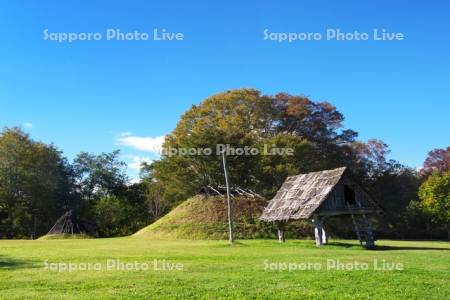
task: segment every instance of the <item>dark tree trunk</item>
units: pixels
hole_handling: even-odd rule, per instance
[[[36,239],[37,229],[37,218],[35,213],[33,213],[33,224],[32,239]]]
[[[7,237],[8,239],[12,239],[14,236],[14,230],[13,217],[12,208],[9,204],[8,206],[8,228]]]

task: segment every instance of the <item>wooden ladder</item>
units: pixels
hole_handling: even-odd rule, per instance
[[[367,249],[373,249],[375,246],[375,239],[374,239],[372,227],[370,219],[368,218],[366,214],[354,214],[348,203],[347,202],[347,206],[351,216],[354,228],[361,246]],[[359,207],[361,207],[361,203],[357,202]]]

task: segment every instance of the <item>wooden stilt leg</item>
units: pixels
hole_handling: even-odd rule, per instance
[[[318,216],[315,216],[313,220],[315,227],[315,236],[316,246],[319,247],[323,245],[323,234],[322,225],[320,220]]]
[[[284,231],[285,223],[283,222],[277,222],[278,239],[280,243],[284,243],[285,241]]]
[[[323,244],[327,244],[328,242],[328,238],[324,228],[322,226],[322,242]]]
[[[279,227],[278,232],[278,238],[280,243],[281,243],[285,242],[284,233],[283,229],[280,229]]]

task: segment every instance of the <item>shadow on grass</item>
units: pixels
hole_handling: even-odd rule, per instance
[[[244,247],[248,247],[249,245],[244,242],[239,241],[235,240],[232,245],[229,242],[225,241],[222,243],[217,244],[213,245],[212,246],[212,247],[217,248],[233,248]]]
[[[338,248],[353,248],[362,247],[358,244],[355,244],[342,242],[329,242],[324,246],[330,246]]]
[[[450,249],[448,248],[429,247],[422,247],[404,246],[388,246],[384,245],[382,246],[376,246],[374,250],[377,251],[397,250],[437,250],[450,251]]]
[[[417,250],[421,251],[426,250],[433,250],[450,251],[450,248],[429,247],[425,247],[403,246],[398,246],[376,245],[375,249],[372,249],[372,251],[382,251],[403,250]],[[337,248],[359,248],[362,247],[358,244],[347,243],[341,242],[331,242],[326,245],[328,245],[333,246]]]
[[[28,268],[37,268],[39,267],[35,261],[26,260],[13,258],[12,257],[0,256],[0,270],[10,270]]]

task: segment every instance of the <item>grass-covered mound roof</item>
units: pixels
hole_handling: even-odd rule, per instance
[[[226,195],[210,195],[200,194],[183,202],[169,213],[154,223],[138,231],[134,236],[144,236],[152,238],[169,239],[228,239],[227,206],[227,202]],[[274,233],[272,225],[259,221],[259,218],[267,203],[265,199],[256,195],[234,195],[232,198],[234,234],[235,238],[257,238],[272,237]]]

